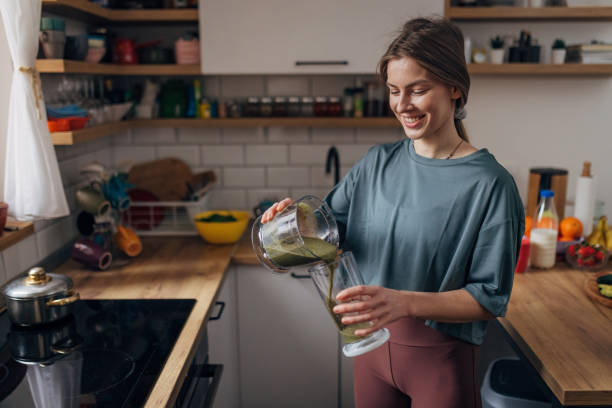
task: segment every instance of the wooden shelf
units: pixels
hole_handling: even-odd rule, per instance
[[[111,9],[105,8],[86,0],[42,0],[43,11],[52,13],[72,18],[91,23],[112,23],[116,24],[133,23],[198,23],[198,9],[154,9],[132,10]]]
[[[514,64],[468,64],[468,70],[470,74],[475,75],[571,75],[576,76],[599,75],[612,75],[612,64],[532,64],[516,63]]]
[[[19,229],[15,231],[4,231],[0,237],[0,251],[1,251],[9,247],[26,238],[34,233],[34,228],[32,222],[24,222],[7,220],[6,227],[16,227]]]
[[[177,76],[183,75],[187,76],[202,75],[199,65],[158,64],[137,64],[131,65],[109,64],[96,64],[80,61],[57,59],[38,59],[36,62],[36,68],[40,73],[61,74],[91,74],[132,76],[141,75],[149,75],[154,76],[158,75]]]
[[[525,7],[503,7],[448,7],[446,10],[446,17],[451,20],[551,20],[612,20],[612,7],[543,7],[539,8]]]
[[[104,137],[110,134],[133,128],[153,127],[162,128],[191,128],[230,127],[261,127],[270,126],[295,127],[399,127],[399,123],[394,117],[386,117],[382,118],[243,118],[211,119],[138,119],[89,127],[74,131],[58,132],[51,133],[53,145],[72,145],[89,141]]]

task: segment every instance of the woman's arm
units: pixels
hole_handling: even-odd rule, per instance
[[[402,317],[415,317],[421,319],[443,322],[458,323],[491,319],[496,317],[480,305],[470,293],[462,289],[443,292],[424,292],[402,291],[375,286],[362,285],[346,289],[338,294],[337,299],[343,302],[354,301],[338,305],[332,310],[338,314],[359,313],[353,316],[344,316],[341,321],[345,324],[351,324],[369,321],[373,321],[374,325],[367,329],[357,330],[354,334],[364,336],[375,331]]]

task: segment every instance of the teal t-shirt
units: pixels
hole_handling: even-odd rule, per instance
[[[426,158],[417,154],[410,138],[395,143],[375,146],[362,158],[326,197],[339,225],[343,248],[353,252],[366,284],[377,285],[398,290],[437,292],[465,289],[486,309],[496,316],[504,316],[512,287],[514,270],[524,229],[524,209],[513,178],[485,148],[466,156],[450,160]],[[465,323],[445,323],[428,320],[427,325],[457,338],[480,345],[486,336],[487,320]]]

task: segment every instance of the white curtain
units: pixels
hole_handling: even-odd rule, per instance
[[[38,48],[38,36],[41,13],[41,0],[0,0],[0,8],[13,65],[13,78],[9,101],[8,127],[4,163],[4,189],[3,200],[9,204],[9,214],[20,220],[48,219],[68,215],[69,211],[65,196],[55,153],[47,126],[45,106],[40,85],[40,77],[35,69],[35,60]]]

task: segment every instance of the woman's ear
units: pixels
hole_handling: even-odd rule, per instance
[[[456,100],[460,98],[461,97],[461,93],[458,88],[459,87],[453,86],[451,86],[450,89],[450,95],[452,100]]]

